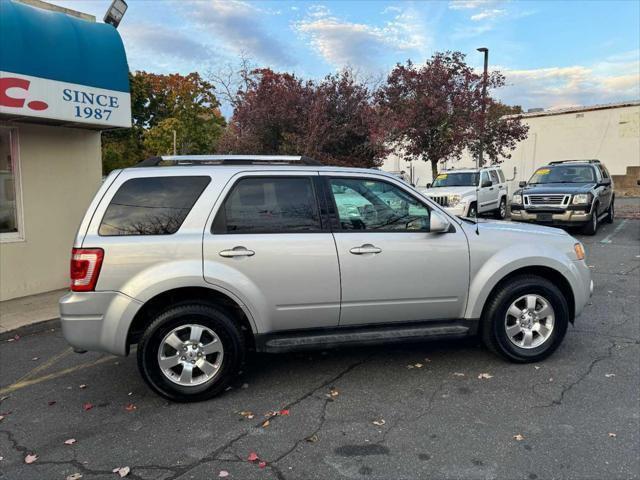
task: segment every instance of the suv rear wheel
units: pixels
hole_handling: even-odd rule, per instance
[[[482,330],[483,340],[489,349],[509,360],[518,363],[537,362],[552,354],[560,344],[565,335],[569,319],[569,310],[567,301],[561,291],[552,283],[544,278],[533,275],[522,275],[514,278],[500,287],[488,304],[482,319]]]
[[[138,346],[137,355],[139,369],[144,379],[151,388],[164,397],[174,401],[187,402],[206,400],[222,392],[237,373],[244,357],[244,346],[241,333],[230,315],[223,310],[208,304],[189,303],[176,306],[167,310],[158,316],[147,328]]]

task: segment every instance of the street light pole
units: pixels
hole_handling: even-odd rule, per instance
[[[483,88],[482,86],[482,103],[481,107],[482,117],[482,131],[480,135],[479,152],[477,160],[477,167],[480,167],[483,162],[484,138],[486,131],[486,96],[488,77],[488,58],[489,50],[485,47],[481,47],[476,49],[484,54]]]

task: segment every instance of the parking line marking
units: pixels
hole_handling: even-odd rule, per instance
[[[0,390],[0,395],[4,395],[26,387],[32,385],[60,377],[73,372],[81,370],[98,365],[107,361],[117,358],[113,356],[106,356],[108,357],[103,357],[93,362],[82,364],[67,368],[63,370],[45,375],[41,377],[33,378],[27,378],[23,377],[14,383]]]
[[[624,226],[627,222],[627,219],[624,219],[614,230],[614,231],[605,237],[600,243],[604,244],[608,244],[612,243],[612,237],[618,233]]]
[[[52,366],[59,360],[69,355],[72,351],[74,350],[70,347],[55,355],[48,360],[33,369],[18,379],[15,383],[17,383],[32,377],[38,373]]]

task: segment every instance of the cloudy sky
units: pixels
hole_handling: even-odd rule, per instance
[[[506,74],[508,86],[496,94],[505,101],[528,108],[539,107],[549,108],[640,99],[640,1],[565,1],[446,0],[420,1],[249,1],[128,0],[129,8],[119,29],[125,44],[131,69],[165,73],[173,72],[214,71],[244,55],[257,65],[316,79],[349,64],[364,75],[378,76],[387,72],[396,63],[410,59],[419,64],[436,51],[459,50],[467,54],[469,63],[481,69],[482,56],[475,49],[483,45],[490,49],[490,65]],[[48,0],[54,3],[95,15],[100,22],[111,0]]]

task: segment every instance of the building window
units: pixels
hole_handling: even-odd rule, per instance
[[[20,241],[24,239],[21,198],[19,161],[17,129],[0,127],[0,241],[5,242]]]

